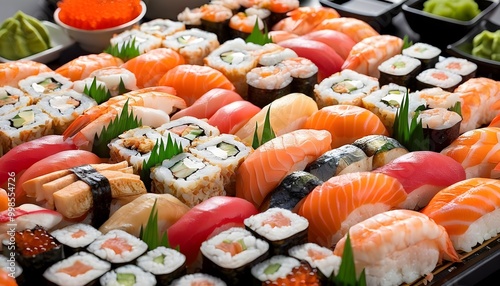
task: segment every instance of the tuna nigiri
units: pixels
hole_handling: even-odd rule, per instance
[[[283,178],[290,173],[295,171],[302,170],[311,162],[330,149],[331,139],[331,135],[326,131],[322,130],[300,129],[279,136],[263,144],[247,157],[240,166],[237,172],[236,185],[236,196],[243,198],[251,202],[258,208],[270,192],[275,189]]]
[[[84,55],[70,61],[56,69],[55,71],[60,74],[68,78],[72,81],[81,80],[87,77],[94,71],[101,68],[108,67],[115,67],[119,66],[124,63],[122,60],[109,54],[105,53],[96,54]]]
[[[345,60],[349,54],[352,48],[356,43],[350,37],[343,33],[338,31],[326,29],[324,30],[319,30],[313,31],[302,36],[304,38],[313,40],[321,42],[325,44],[334,49],[341,58]]]
[[[324,107],[311,115],[304,124],[303,128],[307,128],[319,130],[326,130],[330,132],[332,137],[331,149],[347,144],[351,144],[356,140],[368,135],[389,135],[388,131],[380,119],[373,113],[361,107],[350,105],[334,105]]]
[[[247,101],[243,100],[241,101],[236,101],[228,104],[222,107],[218,110],[209,118],[208,123],[209,124],[218,128],[221,133],[233,134],[238,130],[245,124],[262,109]]]
[[[449,237],[444,228],[440,226],[427,216],[418,212],[409,210],[392,210],[374,216],[354,225],[349,231],[350,239],[352,247],[357,275],[364,269],[366,274],[367,285],[400,285],[404,283],[411,283],[418,279],[431,273],[443,259],[455,262],[461,261],[454,249]],[[346,235],[337,244],[334,250],[334,254],[339,256],[343,254],[346,241]]]
[[[488,239],[497,235],[500,231],[500,181],[495,179],[483,178],[473,178],[461,181],[439,191],[422,211],[426,215],[445,228],[450,237],[455,249],[470,252],[472,248]]]
[[[415,151],[403,155],[384,165],[374,170],[374,172],[382,173],[388,175],[397,179],[403,186],[408,195],[408,197],[405,202],[401,207],[409,209],[419,209],[427,205],[432,198],[438,191],[455,183],[466,179],[464,168],[456,161],[442,154],[429,151]]]
[[[325,247],[332,247],[345,235],[351,226],[376,214],[395,208],[405,201],[407,196],[401,184],[394,178],[383,174],[368,172],[354,172],[333,177],[314,189],[303,201],[300,206],[298,213],[308,219],[310,223],[309,228],[309,240]]]

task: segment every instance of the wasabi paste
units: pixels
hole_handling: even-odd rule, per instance
[[[500,29],[495,32],[485,30],[480,33],[473,38],[473,44],[472,55],[483,58],[490,59],[496,61],[500,61]]]
[[[467,21],[471,20],[477,16],[481,12],[479,8],[477,3],[473,0],[428,0],[424,3],[424,7],[423,11],[436,15],[440,16],[454,19],[462,21]]]

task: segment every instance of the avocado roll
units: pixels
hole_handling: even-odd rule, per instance
[[[113,36],[110,40],[110,45],[115,46],[121,48],[126,45],[131,43],[133,39],[140,54],[142,54],[154,49],[161,47],[162,38],[155,36],[137,29],[129,29],[131,30],[126,30],[118,34]]]
[[[35,103],[39,101],[42,97],[53,92],[63,90],[69,89],[73,86],[73,82],[69,79],[55,72],[46,72],[36,75],[30,76],[22,80],[18,83],[20,89],[27,93],[31,97]]]
[[[216,136],[220,134],[219,130],[215,127],[207,123],[206,120],[199,119],[195,117],[189,116],[185,116],[178,119],[171,121],[160,126],[156,130],[166,137],[169,133],[178,136],[174,138],[184,147],[190,146],[194,140],[201,139],[209,137]]]
[[[125,265],[112,270],[103,275],[99,280],[101,286],[113,286],[117,285],[138,286],[153,286],[158,284],[154,275],[150,273],[145,271],[138,266],[129,264],[130,265]]]
[[[83,114],[88,109],[97,105],[96,101],[90,97],[82,93],[77,92],[68,88],[67,90],[62,90],[51,93],[50,96],[46,96],[40,99],[36,105],[38,106],[53,119],[53,128],[55,134],[62,134],[67,128],[78,116]]]
[[[119,266],[133,261],[146,252],[148,247],[146,243],[138,238],[122,230],[116,229],[110,231],[107,233],[100,236],[87,247],[87,251],[106,261],[110,262],[114,266]]]
[[[52,285],[67,286],[92,285],[98,282],[100,277],[111,269],[111,263],[104,261],[89,253],[85,252],[78,252],[63,260],[59,261],[51,266],[43,273],[43,277]]]
[[[246,283],[251,277],[250,271],[253,266],[267,258],[269,247],[268,243],[255,237],[248,231],[243,228],[238,227],[234,227],[220,233],[213,237],[203,242],[200,248],[203,258],[202,267],[202,271],[222,278],[228,285],[241,285]]]
[[[16,146],[22,143],[47,135],[54,134],[53,125],[53,120],[49,115],[44,112],[37,106],[31,105],[15,110],[0,117],[0,141],[2,149],[4,153]]]
[[[263,285],[263,282],[269,281],[272,282],[285,277],[292,272],[295,267],[299,267],[301,264],[299,260],[295,258],[282,255],[276,255],[252,267],[251,272],[253,277],[254,285]]]
[[[457,113],[444,108],[434,108],[425,110],[419,112],[417,120],[421,120],[424,133],[424,137],[429,138],[429,150],[432,151],[439,152],[443,149],[451,144],[460,134],[460,125],[463,118]]]
[[[98,230],[90,225],[82,223],[78,223],[76,224],[72,224],[60,229],[56,230],[50,233],[60,242],[64,245],[65,255],[73,254],[80,251],[84,251],[86,247],[96,240],[102,233]]]
[[[351,144],[363,150],[368,157],[372,158],[372,170],[382,166],[400,156],[409,152],[401,143],[391,137],[386,136],[382,135],[369,135],[356,140]]]
[[[246,76],[248,87],[248,101],[261,108],[262,108],[279,98],[291,93],[291,85],[293,78],[288,70],[279,66],[263,66],[252,69]]]
[[[412,57],[421,61],[422,66],[421,69],[424,70],[429,68],[433,68],[438,61],[441,53],[440,49],[436,47],[426,43],[417,42],[409,47],[402,50],[403,55]]]
[[[185,24],[181,22],[177,21],[173,21],[169,19],[154,19],[140,24],[139,29],[141,31],[163,39],[164,38],[177,32],[186,30]]]
[[[182,253],[174,249],[161,246],[149,251],[137,259],[137,265],[143,269],[155,275],[156,280],[159,285],[169,285],[174,280],[186,274],[187,270],[186,263],[186,257]]]
[[[186,30],[180,31],[173,34],[166,36],[162,42],[162,46],[173,50],[179,53],[185,60],[186,64],[204,65],[204,59],[220,45],[216,34],[195,28]]]
[[[427,88],[437,87],[441,88],[446,91],[452,92],[459,86],[462,81],[462,77],[459,75],[445,70],[441,70],[433,68],[425,70],[418,74],[416,78],[417,82],[416,83],[416,89],[421,90]]]
[[[270,246],[270,253],[273,255],[286,254],[290,247],[307,242],[308,238],[308,231],[309,223],[307,219],[289,210],[278,208],[270,208],[270,209],[255,215],[249,217],[244,220],[245,227],[257,237],[266,240]]]
[[[170,286],[185,286],[200,285],[221,286],[225,286],[227,285],[224,281],[217,277],[204,273],[195,273],[191,274],[188,274],[183,276],[178,279],[174,280]]]
[[[211,197],[225,195],[224,182],[221,173],[221,168],[217,166],[212,165],[207,162],[200,159],[189,153],[182,153],[163,161],[161,165],[151,169],[151,176],[154,193],[167,193],[171,194],[190,207],[192,207]]]
[[[0,87],[0,117],[15,110],[31,105],[32,101],[32,98],[26,95],[24,92],[17,88],[9,86]]]
[[[414,84],[414,79],[416,75],[420,72],[421,68],[421,64],[420,60],[408,56],[402,55],[396,55],[383,62],[378,68],[380,74],[379,81],[380,85],[385,85],[393,83],[401,86],[405,86],[409,88],[413,88]]]

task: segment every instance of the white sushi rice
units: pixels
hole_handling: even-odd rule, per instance
[[[31,97],[27,96],[24,92],[17,88],[9,86],[0,87],[0,116],[4,115],[15,110],[25,107],[31,104],[32,100]]]
[[[361,106],[363,98],[372,92],[379,89],[379,83],[377,79],[372,77],[361,74],[352,70],[347,69],[334,74],[323,80],[318,84],[315,85],[314,92],[315,98],[319,108],[331,105],[342,104]]]
[[[423,71],[417,75],[416,79],[422,83],[432,86],[441,88],[446,90],[454,87],[458,85],[462,81],[462,77],[460,75],[444,70],[440,70],[432,68]],[[441,79],[441,74],[446,79]],[[438,77],[434,76],[438,73]]]
[[[423,43],[418,42],[405,49],[402,50],[402,54],[408,56],[413,57],[419,59],[430,59],[438,57],[441,53],[441,50],[438,48],[429,44]]]
[[[428,128],[437,130],[441,130],[450,128],[454,126],[459,123],[463,118],[457,113],[444,108],[432,108],[434,109],[429,109],[421,111],[418,116],[417,121],[421,120],[423,128]]]
[[[311,267],[316,268],[322,272],[326,277],[330,277],[333,273],[337,274],[340,267],[341,261],[341,257],[334,255],[332,250],[314,243],[304,243],[306,244],[298,245],[293,247],[288,250],[288,254],[292,257],[308,262]],[[323,258],[316,259],[310,255],[311,252],[320,254]]]
[[[182,55],[187,64],[203,65],[203,60],[213,51],[220,46],[218,39],[216,34],[195,28],[177,32],[165,37],[162,43],[163,47],[172,49]]]
[[[22,80],[18,83],[20,89],[26,92],[35,102],[42,98],[42,97],[55,91],[68,89],[72,87],[73,83],[71,80],[55,72],[46,72],[31,76],[30,76]],[[48,81],[51,83],[44,83],[44,81]]]
[[[294,78],[300,78],[302,79],[311,77],[318,73],[319,69],[312,61],[306,58],[300,57],[294,57],[296,58],[285,59],[280,63],[288,69],[293,79]]]
[[[496,236],[500,231],[500,209],[497,209],[482,216],[482,217],[470,224],[466,232],[461,235],[449,235],[455,249],[464,251],[469,252],[476,246],[491,238]]]
[[[234,227],[220,233],[217,235],[203,242],[200,248],[202,254],[216,264],[226,269],[236,269],[250,263],[263,255],[269,250],[269,244],[263,240],[255,238],[249,231],[239,227]],[[242,252],[238,253],[233,256],[229,253],[216,247],[226,241],[235,242],[242,241],[245,248]]]
[[[147,252],[144,256],[142,256],[137,259],[137,265],[143,269],[157,275],[169,274],[178,269],[184,265],[186,261],[185,255],[178,251],[174,249],[161,246]],[[163,263],[159,263],[155,261],[156,258],[163,256]]]
[[[164,38],[175,33],[180,31],[184,31],[186,28],[184,23],[177,21],[173,21],[169,19],[155,19],[150,21],[142,23],[139,27],[140,31],[159,37]]]
[[[276,255],[252,267],[251,272],[254,277],[263,282],[268,280],[273,281],[277,280],[279,278],[284,278],[289,273],[296,267],[300,266],[300,261],[295,258],[281,255]],[[266,274],[265,271],[268,267],[275,264],[279,266],[278,270],[270,274]]]
[[[251,229],[263,237],[264,237],[270,241],[279,241],[290,237],[307,229],[309,225],[309,223],[307,219],[287,209],[277,208],[270,208],[265,211],[245,219],[244,223],[247,228]],[[290,221],[289,225],[278,227],[265,222],[268,221],[272,221],[275,215],[282,215]]]
[[[136,29],[132,29],[130,30],[126,30],[116,35],[110,39],[110,44],[115,45],[119,48],[122,48],[125,44],[130,43],[135,38],[135,45],[138,49],[141,54],[145,53],[153,49],[160,47],[162,39],[158,37],[152,35]]]
[[[291,49],[287,48],[283,48],[285,49],[276,50],[262,55],[261,56],[259,60],[259,64],[263,66],[270,66],[278,64],[287,59],[297,58],[298,56],[296,52]]]
[[[417,91],[409,94],[410,102],[416,101],[419,102],[423,100],[428,108],[450,108],[454,106],[457,102],[461,102],[460,95],[456,93],[446,91],[438,87],[433,88],[428,88]]]
[[[50,234],[53,236],[61,243],[73,248],[85,247],[97,239],[97,238],[103,234],[98,230],[90,225],[81,223],[76,223],[54,231]],[[83,233],[83,235],[80,234]]]
[[[58,285],[71,286],[75,286],[86,285],[99,277],[111,269],[111,264],[98,258],[90,253],[83,252],[79,252],[71,256],[50,266],[43,274],[44,278]],[[71,267],[76,263],[80,263],[90,268],[90,269],[76,276],[72,276],[60,270]]]
[[[421,62],[418,59],[403,55],[399,54],[401,55],[396,55],[392,57],[385,61],[378,67],[379,71],[388,74],[398,76],[402,76],[406,75],[410,73],[421,66]]]
[[[473,75],[477,69],[477,64],[474,63],[465,59],[453,57],[448,57],[438,62],[435,66],[437,69],[446,70],[457,74],[463,77]]]
[[[112,263],[124,263],[129,262],[133,260],[138,257],[146,251],[148,247],[146,243],[138,238],[122,230],[115,229],[99,237],[92,243],[87,247],[87,250],[92,253],[99,257]],[[125,251],[121,254],[117,254],[112,249],[104,247],[103,246],[104,243],[110,239],[117,239],[121,241],[124,241],[132,247],[132,251]]]
[[[134,265],[126,265],[117,268],[105,274],[99,279],[100,285],[105,286],[122,286],[123,284],[118,281],[118,275],[123,274],[129,275],[133,276],[135,280],[135,284],[128,284],[126,285],[141,286],[153,286],[157,283],[156,279],[154,275],[150,273],[145,271],[139,267]]]
[[[228,285],[222,280],[216,277],[203,273],[193,273],[195,274],[191,274],[185,275],[173,281],[170,285],[171,286],[182,286],[201,285],[225,286]]]
[[[289,71],[281,66],[260,66],[252,69],[246,76],[246,80],[248,85],[261,89],[266,90],[277,90],[282,89],[290,85],[293,79]]]

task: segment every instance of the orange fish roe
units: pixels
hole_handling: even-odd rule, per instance
[[[104,29],[114,27],[128,22],[139,16],[142,10],[140,3],[140,0],[89,0],[85,1],[77,0],[63,0],[58,3],[58,7],[60,8],[59,17],[62,22],[73,27],[86,30],[93,30]]]

